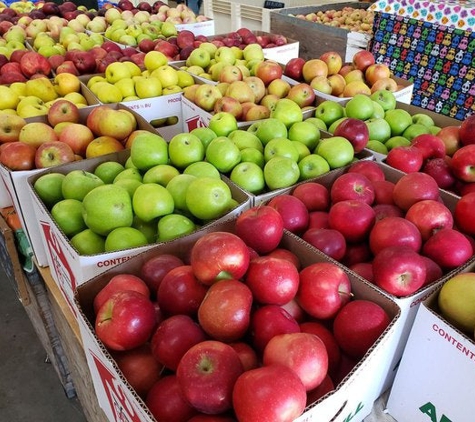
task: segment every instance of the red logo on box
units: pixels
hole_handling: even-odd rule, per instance
[[[208,127],[200,116],[194,116],[186,120],[186,123],[188,128],[188,132],[190,132],[194,129],[200,127]]]

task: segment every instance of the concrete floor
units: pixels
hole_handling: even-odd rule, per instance
[[[85,418],[80,405],[76,398],[69,399],[52,364],[48,362],[48,357],[38,337],[22,304],[18,299],[11,280],[7,276],[0,264],[0,422],[86,422]]]

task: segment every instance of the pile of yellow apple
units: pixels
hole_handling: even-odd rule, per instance
[[[402,88],[395,80],[389,67],[383,63],[376,63],[374,55],[369,51],[360,49],[353,57],[351,63],[344,63],[340,54],[335,51],[327,51],[317,58],[306,60],[300,57],[292,59],[285,65],[284,74],[292,79],[310,84],[316,91],[336,97],[352,97],[357,94],[364,94],[368,95],[382,89],[394,92]]]
[[[103,75],[95,75],[87,80],[86,85],[101,102],[106,104],[111,103],[124,102],[167,95],[183,91],[184,88],[195,83],[191,74],[183,70],[179,70],[169,65],[167,57],[163,53],[156,51],[152,51],[145,54],[144,61],[144,70],[131,61],[116,62],[112,63],[107,66]]]

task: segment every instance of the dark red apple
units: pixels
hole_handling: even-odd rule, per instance
[[[355,153],[361,152],[366,146],[369,140],[369,131],[368,127],[364,121],[354,118],[346,118],[339,124],[337,126],[334,131],[334,136],[341,136],[349,140],[353,147]]]
[[[296,234],[303,233],[307,228],[309,220],[309,213],[304,203],[298,198],[289,193],[290,194],[282,194],[274,197],[269,201],[267,205],[277,210],[283,219],[284,228]]]
[[[145,282],[148,285],[153,297],[154,297],[163,278],[171,269],[185,264],[180,258],[172,254],[159,254],[146,260],[143,264],[140,270],[139,275]]]
[[[463,145],[475,144],[475,115],[470,115],[464,119],[460,126],[459,131],[459,135],[460,143]]]
[[[338,230],[331,228],[311,228],[303,232],[302,239],[325,254],[338,261],[341,261],[345,255],[346,251],[346,240],[343,234]]]
[[[330,196],[328,188],[324,185],[320,183],[316,182],[308,182],[297,185],[292,191],[292,195],[300,199],[306,206],[309,212],[318,211],[328,211],[330,204]]]

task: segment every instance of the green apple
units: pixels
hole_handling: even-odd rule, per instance
[[[431,134],[436,135],[440,132],[441,128],[442,127],[437,126],[433,125],[435,126],[430,126],[429,129]]]
[[[114,84],[121,79],[131,79],[132,75],[129,68],[125,63],[117,61],[109,64],[106,68],[105,73],[105,77],[108,83]]]
[[[189,166],[184,169],[183,174],[187,174],[192,175],[196,177],[208,177],[217,179],[221,179],[220,173],[216,167],[210,163],[205,161],[201,161],[203,162],[198,162],[190,164]]]
[[[390,138],[384,143],[388,151],[398,146],[410,146],[411,142],[406,138],[402,136],[393,136]]]
[[[303,158],[306,156],[311,154],[311,152],[309,148],[303,143],[299,141],[292,141],[292,142],[296,148],[298,153],[298,158],[297,162],[298,162]]]
[[[208,145],[211,140],[217,137],[216,133],[208,127],[199,127],[194,129],[193,129],[190,133],[196,136],[200,139],[202,143],[205,148],[206,149]]]
[[[118,227],[110,232],[107,236],[105,240],[105,252],[110,252],[129,249],[133,248],[147,245],[148,241],[145,235],[139,230],[133,227]]]
[[[253,133],[247,130],[242,129],[238,129],[231,132],[227,137],[232,140],[237,146],[241,151],[245,148],[253,148],[258,150],[262,152],[264,148],[262,143],[255,133]]]
[[[381,118],[371,118],[365,121],[365,122],[369,132],[369,139],[373,140],[377,140],[384,143],[391,137],[391,128],[389,124],[385,119]]]
[[[381,105],[384,111],[392,110],[396,108],[396,102],[397,104],[396,98],[393,92],[384,89],[380,89],[372,93],[370,96],[371,99],[380,105]]]
[[[188,57],[187,62],[189,66],[199,66],[204,69],[208,67],[210,65],[211,57],[210,52],[205,48],[198,47],[192,51]]]
[[[407,128],[412,124],[412,117],[410,113],[405,110],[397,108],[398,109],[394,109],[386,111],[384,118],[389,124],[391,128],[391,136],[397,136],[402,135]]]
[[[264,157],[266,162],[272,158],[276,156],[280,156],[287,157],[297,162],[299,158],[299,154],[294,142],[286,138],[274,138],[269,141],[265,146],[264,151]]]
[[[124,168],[120,173],[119,172],[116,176],[113,181],[114,184],[120,180],[127,179],[132,179],[137,181],[142,182],[143,178],[142,174],[138,168],[134,167]]]
[[[388,149],[385,144],[379,141],[375,140],[369,140],[366,146],[366,148],[372,151],[385,155],[387,155],[388,151]]]
[[[142,221],[138,216],[134,216],[133,222],[131,227],[136,229],[143,233],[146,239],[148,244],[152,244],[157,242],[157,235],[158,237],[157,228],[157,223],[155,219],[149,222]]]
[[[407,127],[402,134],[402,136],[406,137],[410,141],[417,136],[422,134],[426,134],[430,133],[430,127],[419,123],[413,123]]]
[[[384,118],[385,116],[385,111],[381,105],[377,102],[373,100],[373,113],[371,117],[372,118]]]
[[[205,156],[207,161],[217,168],[220,173],[229,173],[233,168],[236,165],[241,161],[241,154],[239,149],[232,140],[225,136],[219,136],[212,140],[207,147]]]
[[[205,155],[205,148],[199,137],[191,133],[179,133],[171,138],[168,145],[168,153],[171,164],[181,169],[185,168],[192,163],[202,161]]]
[[[287,157],[276,156],[267,161],[264,167],[264,176],[266,184],[270,190],[289,187],[296,183],[300,177],[300,171],[297,162]]]
[[[131,226],[133,219],[133,213],[132,202],[129,194],[126,189],[115,184],[104,184],[93,189],[83,198],[83,217],[87,226],[97,234],[105,236],[118,227],[126,227]]]
[[[148,170],[144,173],[142,183],[154,183],[159,184],[165,187],[169,182],[171,180],[175,177],[180,174],[179,170],[175,167],[169,164],[158,164]]]
[[[265,164],[265,160],[263,152],[261,152],[261,150],[254,148],[249,147],[241,150],[241,162],[251,162],[256,164],[260,167],[263,168]]]
[[[201,220],[213,220],[223,216],[230,209],[232,202],[232,193],[228,185],[223,180],[209,177],[199,177],[189,184],[186,194],[186,203],[190,213],[195,217]]]
[[[234,167],[230,175],[230,179],[237,185],[242,189],[249,192],[253,194],[258,194],[264,191],[265,187],[264,173],[262,167],[255,163],[251,162],[242,162]]]
[[[264,146],[272,139],[277,138],[288,138],[288,130],[285,123],[276,118],[269,118],[263,120],[252,123],[247,130],[248,131],[256,135]]]
[[[288,139],[292,141],[299,141],[308,147],[309,150],[313,150],[317,145],[320,138],[320,131],[317,126],[306,120],[304,121],[295,123],[290,127],[288,135]]]
[[[158,241],[163,242],[177,238],[194,232],[197,228],[196,224],[192,220],[186,216],[181,214],[172,213],[164,216],[159,219],[157,225]]]
[[[460,330],[466,332],[472,337],[475,329],[475,275],[472,271],[467,273],[461,273],[451,277],[443,284],[439,292],[438,303],[441,314],[450,323]]]
[[[224,46],[220,46],[216,51],[214,57],[217,62],[225,62],[225,63],[233,65],[236,61],[236,57],[231,47]]]
[[[33,186],[35,191],[44,204],[49,209],[56,203],[64,198],[62,191],[62,183],[66,175],[57,172],[53,172],[42,175],[35,181]]]
[[[118,162],[114,161],[106,161],[99,164],[94,170],[94,174],[102,180],[105,184],[112,183],[118,174],[125,169],[124,165]]]
[[[150,132],[146,133],[141,133],[135,137],[130,149],[130,156],[135,166],[140,170],[147,170],[159,164],[167,164],[169,159],[168,152],[168,144],[163,137],[157,134]]]
[[[329,126],[327,131],[332,134],[336,131],[335,130],[339,124],[343,121],[349,117],[344,116],[336,120]]]
[[[133,212],[141,219],[146,222],[150,221],[156,218],[172,213],[174,210],[174,203],[173,198],[168,190],[164,186],[153,183],[148,183],[138,186],[136,189],[132,199]]]
[[[217,136],[225,136],[229,135],[233,131],[238,129],[238,126],[236,117],[230,113],[226,112],[220,112],[213,114],[210,120],[208,126]]]
[[[346,116],[362,120],[370,119],[374,112],[374,108],[373,101],[368,95],[362,94],[356,94],[346,103],[345,108]]]
[[[74,170],[65,175],[62,185],[62,194],[65,199],[75,199],[82,201],[85,196],[93,189],[99,186],[104,185],[104,182],[97,176],[93,173],[88,171],[82,170]]]
[[[417,113],[412,115],[412,122],[416,124],[420,124],[426,126],[426,127],[430,127],[435,125],[434,120],[429,116],[423,113]]]
[[[319,144],[316,150],[316,153],[324,158],[328,163],[331,169],[340,168],[351,163],[354,157],[354,150],[350,141],[343,137],[337,136],[333,136],[333,137],[322,139]]]
[[[323,122],[325,126],[324,130],[330,127],[332,123],[344,117],[345,117],[345,107],[341,103],[331,100],[326,100],[317,105],[315,111],[314,116]]]
[[[113,183],[125,189],[129,193],[130,197],[131,198],[132,198],[134,193],[138,186],[142,185],[142,181],[132,178],[121,178],[119,179],[114,181]]]
[[[326,173],[330,172],[330,167],[328,162],[324,158],[318,154],[313,153],[301,159],[298,163],[299,168],[300,172],[300,180],[306,180],[314,178]]]
[[[309,117],[311,118],[307,118],[305,121],[314,125],[320,130],[326,131],[327,130],[327,126],[323,120],[317,117]]]
[[[99,254],[105,252],[105,238],[88,228],[78,233],[70,239],[72,245],[80,255],[92,255]]]
[[[166,188],[170,193],[173,199],[175,207],[175,210],[179,210],[183,212],[187,213],[189,212],[188,208],[186,204],[186,193],[189,186],[191,182],[198,178],[194,175],[182,173],[173,178],[169,182],[166,186]]]
[[[82,202],[75,199],[63,199],[58,202],[52,207],[51,212],[52,217],[56,223],[66,236],[69,238],[73,236],[87,228],[82,215]]]
[[[295,123],[303,120],[303,112],[299,105],[293,101],[287,98],[282,98],[277,101],[273,110],[271,110],[270,117],[275,118],[283,122],[288,129]]]

